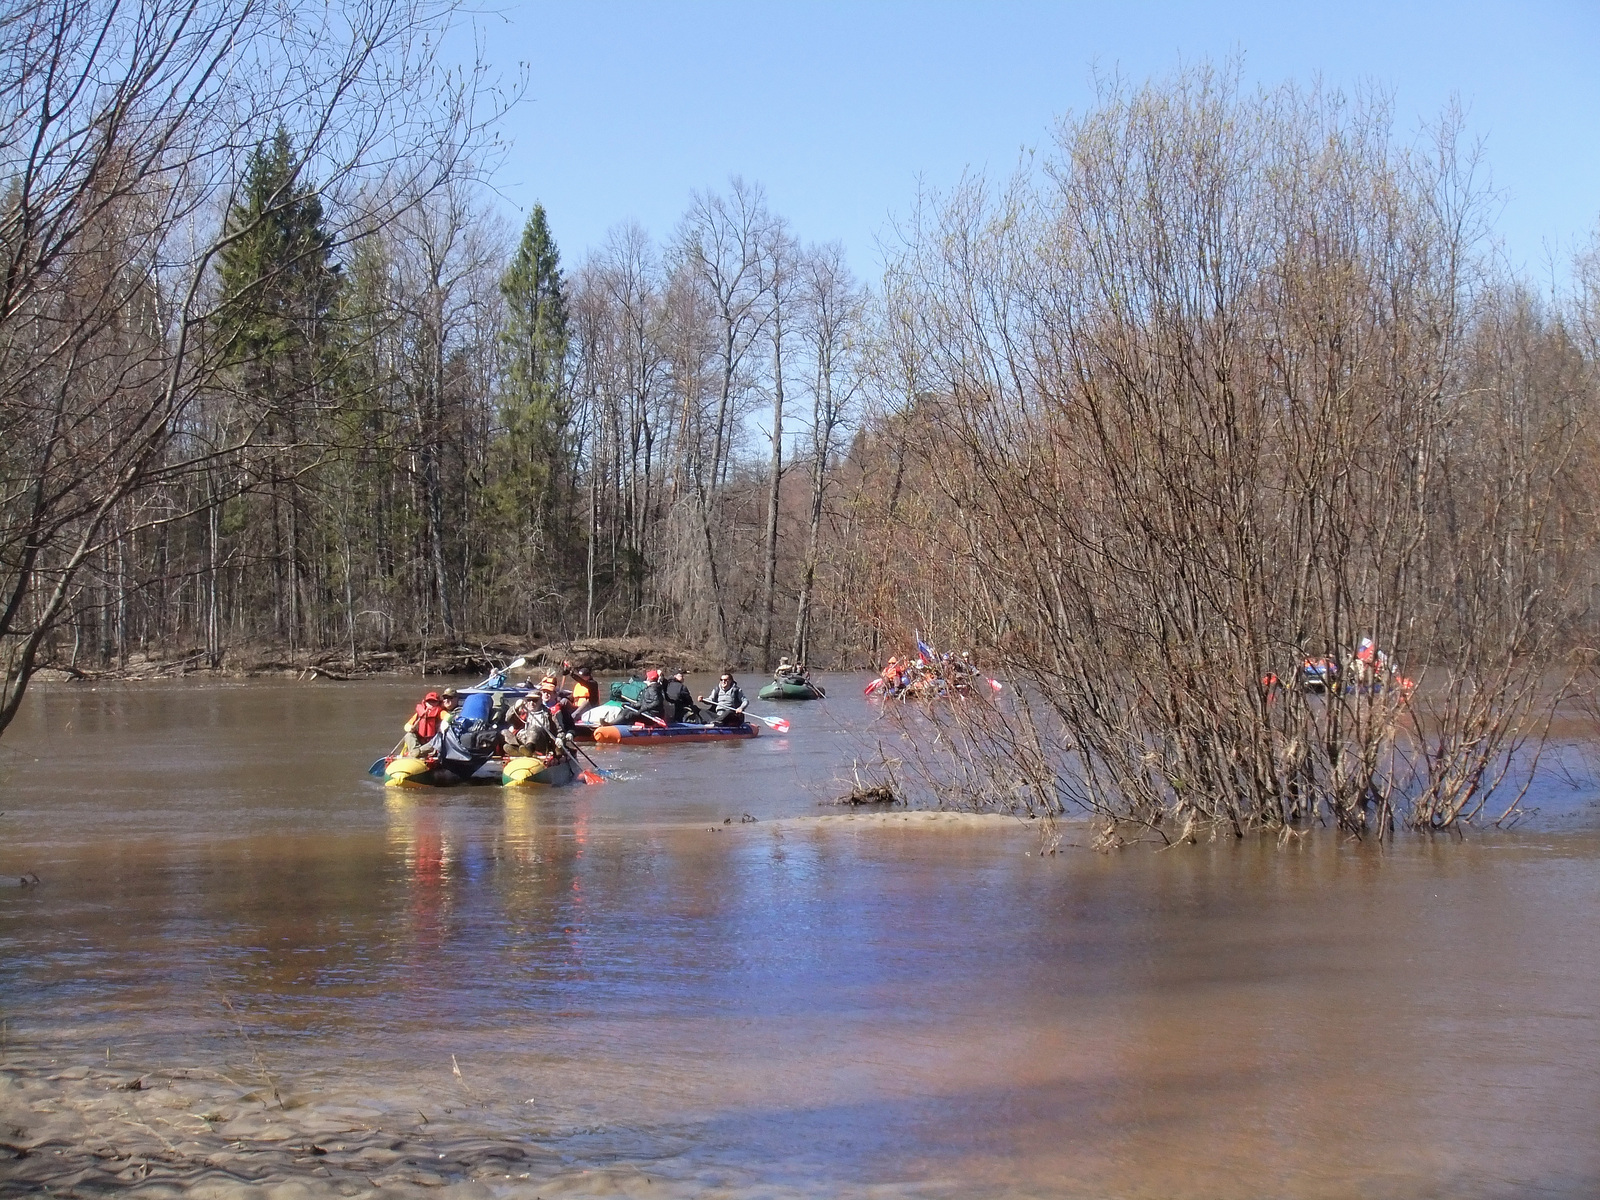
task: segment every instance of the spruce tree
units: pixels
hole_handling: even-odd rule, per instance
[[[314,188],[301,181],[289,135],[281,127],[273,138],[255,147],[240,186],[240,198],[227,215],[227,228],[232,240],[221,253],[217,272],[223,296],[213,332],[242,404],[240,422],[259,426],[257,469],[267,476],[267,529],[250,534],[255,549],[271,545],[273,628],[294,647],[318,599],[306,594],[307,583],[318,584],[323,573],[308,556],[319,515],[304,501],[302,480],[318,437],[320,415],[334,407],[329,381],[336,364],[330,314],[341,284],[340,268],[333,260],[334,237],[325,229],[322,204]]]
[[[546,569],[561,563],[570,549],[565,529],[563,497],[571,482],[562,476],[568,452],[570,412],[566,376],[570,337],[558,250],[551,236],[543,207],[536,204],[530,214],[517,252],[500,285],[509,310],[503,340],[508,362],[501,412],[505,435],[501,446],[500,485],[497,503],[509,529],[518,531],[520,545],[512,547],[512,553],[540,552]]]
[[[328,314],[340,287],[340,271],[333,259],[333,237],[324,227],[322,206],[314,188],[299,182],[289,136],[281,127],[271,141],[258,145],[249,160],[239,202],[229,212],[228,227],[235,240],[221,253],[218,272],[224,295],[218,325],[229,341],[228,359],[256,383],[285,388],[313,383],[327,339]]]

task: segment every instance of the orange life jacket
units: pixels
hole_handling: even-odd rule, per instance
[[[437,734],[442,706],[423,701],[417,704],[411,729],[420,740],[430,740]]]
[[[589,686],[579,679],[575,678],[571,688],[571,696],[574,707],[583,707],[591,701],[592,695]]]

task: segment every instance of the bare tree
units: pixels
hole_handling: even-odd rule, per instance
[[[1287,90],[1243,98],[1231,77],[1203,69],[1134,92],[1112,87],[1096,110],[1063,126],[1046,172],[992,195],[979,180],[959,188],[895,264],[897,328],[913,337],[929,383],[893,421],[916,461],[915,506],[893,529],[905,542],[904,617],[984,641],[1020,684],[1010,709],[953,708],[983,722],[967,746],[1000,749],[1043,809],[1074,805],[1169,839],[1206,826],[1238,832],[1326,815],[1348,831],[1387,830],[1400,812],[1415,825],[1441,828],[1476,812],[1509,763],[1574,596],[1546,514],[1566,486],[1577,408],[1570,396],[1540,409],[1510,370],[1494,378],[1471,361],[1474,338],[1505,344],[1484,320],[1483,196],[1449,115],[1431,146],[1395,148],[1385,106]]]
[[[0,730],[14,717],[45,641],[69,606],[82,568],[102,542],[123,503],[165,479],[181,478],[238,449],[188,437],[187,415],[214,375],[222,353],[202,335],[217,298],[208,281],[217,254],[248,230],[222,223],[247,155],[281,127],[296,139],[296,181],[315,175],[328,209],[341,213],[345,229],[370,228],[384,216],[372,196],[415,198],[454,172],[477,134],[478,75],[445,79],[432,55],[450,6],[380,0],[289,11],[240,0],[201,5],[153,0],[134,9],[101,0],[36,0],[13,9],[0,33],[0,172],[7,190],[0,204],[0,440],[5,444],[0,493],[0,646],[5,661]]]
[[[849,272],[842,246],[836,243],[810,250],[800,265],[802,305],[802,334],[811,359],[810,486],[806,548],[801,573],[791,654],[796,663],[808,661],[812,599],[820,557],[823,509],[837,437],[855,406],[866,381],[863,353],[865,338],[865,294]]]
[[[790,310],[797,290],[797,264],[798,248],[783,228],[781,221],[774,221],[765,253],[766,291],[771,308],[767,331],[771,341],[771,424],[769,432],[771,450],[766,509],[764,566],[761,603],[760,660],[763,672],[772,670],[772,641],[777,582],[779,539],[779,520],[783,472],[784,402],[784,367],[787,337],[792,321]]]
[[[735,177],[726,197],[712,193],[697,194],[680,228],[678,254],[697,285],[704,290],[716,323],[718,374],[714,413],[710,416],[709,453],[690,459],[714,618],[713,641],[724,652],[729,642],[728,622],[718,572],[715,530],[715,492],[723,483],[746,388],[741,374],[771,315],[766,264],[775,228],[762,188]]]

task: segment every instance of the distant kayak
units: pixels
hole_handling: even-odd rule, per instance
[[[807,679],[791,679],[773,680],[759,691],[758,698],[764,700],[807,700],[824,698],[826,694],[824,689],[814,684]]]
[[[758,736],[759,726],[749,723],[739,726],[727,726],[688,724],[653,725],[642,723],[628,725],[609,725],[594,729],[594,742],[633,745],[665,744],[675,742],[697,742],[747,739]]]

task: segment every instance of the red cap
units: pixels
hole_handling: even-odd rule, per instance
[[[646,681],[658,681],[660,677],[660,672],[656,669],[651,669],[646,672]]]

